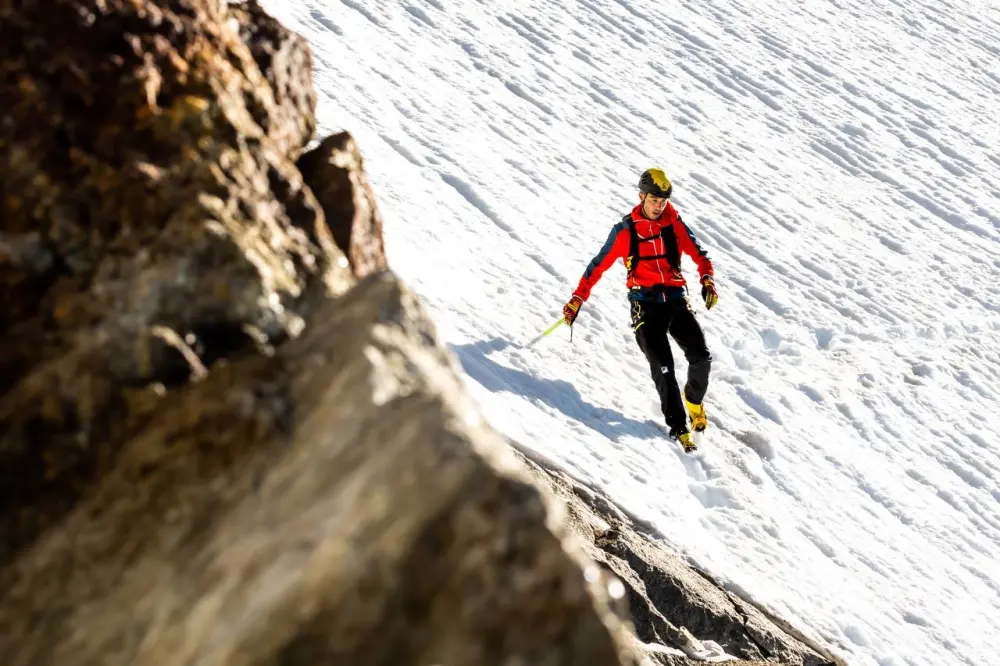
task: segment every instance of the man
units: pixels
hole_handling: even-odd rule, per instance
[[[687,424],[689,418],[694,431],[702,431],[708,426],[703,400],[708,387],[711,359],[702,330],[687,300],[687,285],[680,268],[681,252],[688,254],[696,263],[700,274],[701,294],[708,310],[718,301],[712,262],[670,202],[672,184],[661,169],[651,168],[642,173],[639,182],[639,204],[613,228],[605,244],[590,263],[563,312],[566,323],[572,325],[592,290],[606,270],[620,257],[626,265],[632,326],[638,345],[648,360],[670,436],[681,444],[686,452],[694,451],[696,446]],[[689,365],[683,400],[674,372],[674,363],[667,333],[673,337],[684,353]]]

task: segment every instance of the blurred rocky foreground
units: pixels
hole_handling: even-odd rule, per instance
[[[344,133],[316,143],[310,48],[253,4],[227,6],[216,0],[0,0],[0,579],[0,663],[11,666],[414,664],[531,665],[679,664],[714,652],[713,640],[732,655],[787,665],[831,662],[673,558],[617,511],[606,500],[527,460],[479,419],[420,304],[386,267],[379,216],[356,144]]]

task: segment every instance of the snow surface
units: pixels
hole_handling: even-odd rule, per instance
[[[690,559],[855,664],[886,666],[1000,663],[1000,127],[1000,11],[995,1],[715,0],[695,3],[619,0],[304,0],[263,0],[265,8],[312,42],[322,136],[346,128],[358,139],[383,213],[388,257],[395,271],[421,295],[467,376],[470,389],[494,427],[605,490],[628,509],[651,521]],[[711,425],[694,457],[665,440],[651,378],[629,329],[622,264],[605,274],[569,337],[565,327],[530,347],[523,346],[553,321],[613,224],[635,204],[638,174],[653,165],[663,167],[675,182],[675,204],[714,260],[721,301],[710,313],[694,298],[715,361],[707,403]]]

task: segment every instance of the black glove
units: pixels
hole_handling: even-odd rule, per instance
[[[563,308],[563,318],[568,325],[572,326],[576,318],[583,303],[583,301],[579,296],[573,295]]]
[[[702,287],[701,294],[705,302],[706,309],[711,310],[718,300],[718,295],[712,275],[704,275],[701,280]]]

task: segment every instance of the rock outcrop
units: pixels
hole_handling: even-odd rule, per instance
[[[654,527],[632,516],[599,491],[576,479],[525,447],[511,443],[540,486],[544,487],[568,507],[571,530],[580,538],[588,555],[624,586],[626,612],[631,618],[640,649],[656,662],[673,666],[691,663],[693,656],[702,660],[721,654],[755,663],[777,663],[798,666],[845,666],[840,659],[778,618],[769,615],[751,603],[727,591],[706,573],[698,571],[665,548],[662,537]]]
[[[337,244],[346,254],[354,277],[361,278],[388,268],[384,251],[382,223],[378,208],[361,164],[360,152],[352,137],[345,132],[326,139],[299,159],[298,164],[306,183],[317,197],[331,226],[331,231]]]
[[[417,299],[392,274],[384,256],[381,222],[356,144],[344,133],[310,146],[316,127],[308,45],[250,2],[233,7],[217,0],[0,0],[0,481],[0,654],[9,666],[158,665],[472,664],[613,665],[678,658],[667,646],[692,646],[677,619],[739,656],[821,664],[708,582],[690,590],[650,543],[633,542],[623,528],[582,531],[583,503],[544,473],[534,478],[505,441],[479,420]],[[724,601],[732,626],[719,630],[697,605]]]
[[[0,382],[0,563],[67,513],[90,483],[111,468],[123,443],[143,427],[141,413],[155,410],[155,390],[187,383],[221,358],[275,345],[299,332],[311,307],[349,287],[350,272],[326,225],[322,210],[294,164],[308,138],[311,92],[277,96],[240,33],[294,44],[297,38],[243,29],[215,1],[181,0],[171,2],[57,0],[0,4],[0,115],[0,286],[4,294]],[[285,79],[286,88],[312,88],[306,71]]]
[[[308,46],[251,4],[232,8],[209,0],[58,0],[0,5],[0,276],[4,297],[0,336],[0,651],[6,664],[398,664],[454,663],[633,664],[626,623],[611,611],[606,583],[572,547],[539,490],[510,465],[510,452],[465,403],[454,371],[414,297],[386,269],[378,214],[354,142],[340,134],[303,155],[315,127]]]
[[[274,357],[252,356],[213,368],[201,382],[163,397],[153,415],[118,454],[114,468],[94,485],[62,523],[44,536],[0,577],[0,622],[5,637],[19,637],[10,664],[318,664],[507,664],[610,664],[627,663],[625,625],[612,614],[597,577],[589,580],[557,525],[548,526],[549,512],[538,489],[521,478],[502,442],[474,417],[416,299],[386,272],[372,276],[318,310],[301,337],[282,345]]]

